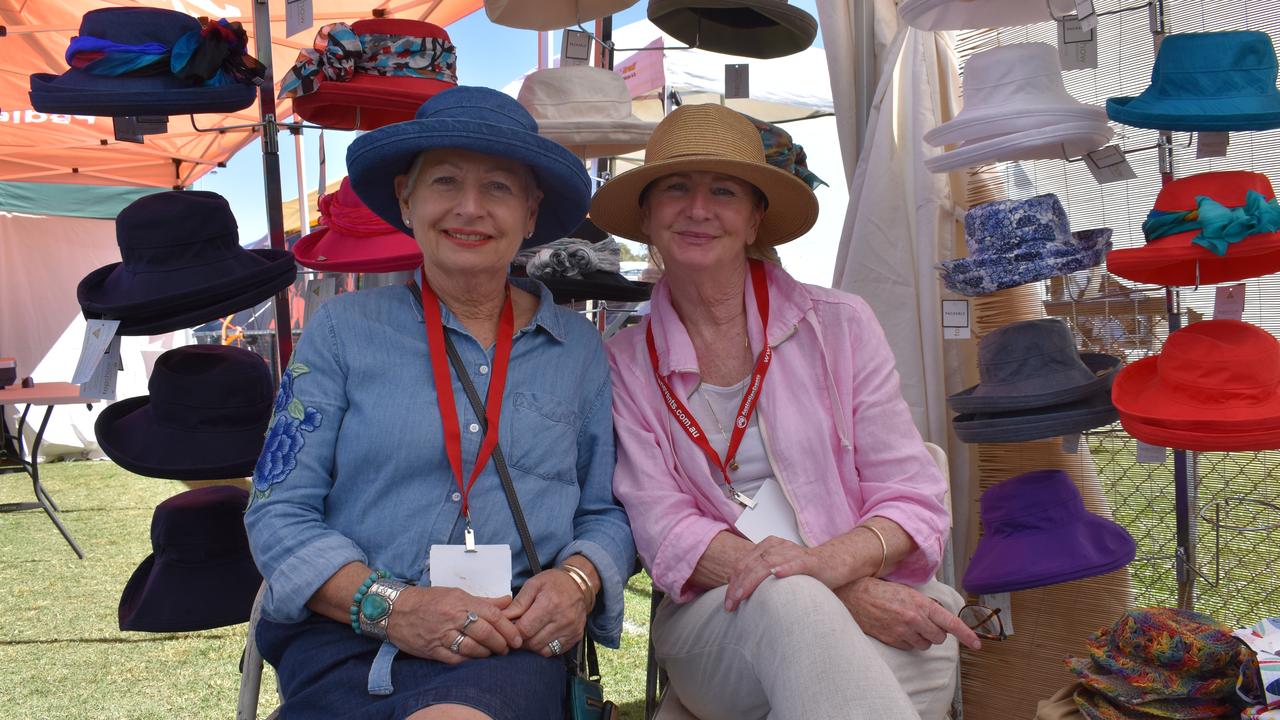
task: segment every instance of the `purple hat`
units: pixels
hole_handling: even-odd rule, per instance
[[[989,594],[1034,588],[1102,574],[1126,565],[1135,558],[1135,541],[1124,528],[1112,521],[1088,512],[1073,481],[1062,470],[1039,470],[1013,477],[985,490],[980,499],[980,515],[983,533],[963,579],[964,590],[974,594]]]
[[[181,493],[160,503],[154,511],[151,528],[152,553],[137,568],[124,588],[118,610],[120,630],[154,632],[184,632],[216,628],[248,621],[261,578],[252,558],[242,518],[250,496],[243,488],[217,484]]]

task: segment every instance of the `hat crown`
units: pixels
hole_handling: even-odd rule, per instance
[[[1073,522],[1087,513],[1078,489],[1066,472],[1055,469],[1045,469],[1025,473],[1003,481],[987,489],[980,497],[980,515],[984,532],[993,535],[1006,535],[1033,530],[1054,529]]]
[[[1249,96],[1275,92],[1277,77],[1277,57],[1269,35],[1261,31],[1228,31],[1222,32],[1172,34],[1163,38],[1153,68],[1149,93],[1157,97],[1183,98],[1188,97],[1221,98],[1243,95]]]
[[[1238,665],[1243,645],[1232,636],[1230,629],[1205,614],[1176,608],[1159,607],[1128,610],[1109,630],[1105,650],[1099,642],[1090,642],[1092,654],[1103,653],[1105,659],[1135,659],[1139,664],[1164,669],[1175,669],[1189,677],[1202,678],[1208,676],[1223,674],[1224,669]]]
[[[710,104],[684,105],[671,113],[655,130],[646,146],[645,164],[684,158],[724,159],[766,164],[763,142],[754,124],[739,113],[723,106]]]
[[[362,35],[371,35],[375,34],[440,39],[446,41],[450,40],[448,33],[444,28],[429,22],[399,18],[366,18],[351,23],[352,32]]]
[[[425,101],[415,114],[416,120],[457,120],[489,124],[537,134],[537,123],[525,108],[509,96],[494,89],[474,86],[457,86],[444,91]]]
[[[1025,199],[992,201],[972,208],[966,213],[964,221],[967,246],[971,257],[993,254],[1009,254],[1026,253],[1029,259],[1042,254],[1046,245],[1076,246],[1075,239],[1071,232],[1067,215],[1057,196],[1050,193]]]
[[[1093,375],[1080,357],[1072,332],[1065,322],[1055,319],[1040,319],[1015,323],[1002,327],[984,337],[979,344],[979,374],[981,384],[989,386],[1010,384],[1042,377],[1048,374],[1071,373]]]
[[[199,432],[236,431],[260,426],[265,433],[273,402],[273,389],[270,372],[262,358],[250,351],[231,346],[209,345],[191,345],[167,351],[158,358],[148,383],[150,399],[147,408],[158,424],[173,428]],[[216,441],[216,436],[210,436],[210,441]]]
[[[181,12],[158,8],[130,7],[109,7],[89,11],[83,15],[78,35],[101,38],[125,44],[159,43],[170,47],[186,33],[201,30],[200,22],[196,18]]]
[[[1259,404],[1274,396],[1280,381],[1280,343],[1268,332],[1251,324],[1234,320],[1208,320],[1195,323],[1170,334],[1161,353],[1157,356],[1156,369],[1161,382],[1176,390],[1181,401],[1211,407],[1225,403]]]
[[[1188,211],[1198,208],[1198,197],[1208,197],[1227,207],[1239,207],[1244,205],[1249,191],[1257,192],[1268,200],[1273,199],[1275,194],[1268,177],[1261,173],[1246,171],[1216,171],[1196,174],[1177,179],[1162,186],[1153,205],[1154,210],[1166,212]]]
[[[569,66],[535,71],[526,77],[519,90],[517,101],[538,121],[625,120],[632,119],[632,102],[626,82],[619,74],[610,70],[588,66]]]
[[[115,221],[117,241],[125,269],[134,272],[149,272],[175,269],[217,261],[239,252],[238,229],[234,216],[225,198],[216,193],[205,191],[166,191],[143,196],[121,210]]]
[[[970,111],[982,107],[1015,103],[1027,107],[1048,104],[1052,105],[1073,104],[1077,102],[1065,89],[1058,52],[1046,43],[1033,42],[1002,46],[974,54],[965,65],[963,84],[964,108]]]
[[[248,542],[243,520],[249,497],[248,492],[242,488],[230,485],[212,485],[184,492],[162,501],[154,510],[151,527],[151,539],[153,550],[157,557],[179,562],[198,563],[214,560],[240,558],[248,551]]]
[[[319,201],[320,225],[341,230],[344,235],[356,237],[377,237],[401,232],[388,224],[369,209],[359,198],[351,188],[349,178],[344,176],[337,191],[323,196]]]

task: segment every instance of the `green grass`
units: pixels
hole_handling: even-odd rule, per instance
[[[7,600],[0,624],[0,718],[44,719],[233,718],[241,679],[238,668],[247,626],[243,625],[196,633],[164,634],[119,631],[116,612],[121,591],[140,561],[151,552],[149,533],[152,510],[162,500],[186,489],[182,483],[138,477],[104,461],[42,464],[42,482],[63,511],[62,519],[87,556],[79,561],[42,511],[0,513],[0,585]],[[648,577],[633,578],[627,592],[627,627],[621,651],[599,649],[607,697],[623,706],[623,718],[642,718],[649,602]],[[24,474],[0,475],[0,503],[31,501],[32,487]],[[268,666],[264,673],[259,716],[264,717],[277,704],[273,674]]]

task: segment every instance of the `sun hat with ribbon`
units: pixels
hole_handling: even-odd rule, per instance
[[[1107,269],[1114,275],[1139,282],[1166,285],[1193,285],[1222,283],[1264,276],[1280,270],[1280,208],[1268,176],[1248,171],[1221,171],[1196,174],[1175,180],[1162,186],[1151,211],[1142,226],[1146,244],[1142,247],[1115,250],[1107,256]]]
[[[105,454],[124,469],[143,476],[183,480],[218,480],[250,476],[262,449],[273,405],[274,386],[269,368],[258,354],[234,346],[192,345],[173,349],[159,355],[148,382],[149,394],[112,403],[99,414],[94,426],[97,440]]]
[[[647,9],[648,19],[665,33],[686,44],[708,52],[763,59],[781,57],[805,50],[814,42],[819,24],[809,13],[791,5],[785,0],[650,0]]]
[[[388,18],[358,20],[352,24],[334,23],[320,27],[311,48],[303,50],[281,81],[280,97],[294,97],[294,110],[305,120],[329,127],[366,130],[411,119],[423,102],[442,91],[457,85],[456,50],[445,30],[428,22]]]
[[[1269,35],[1260,31],[1228,31],[1222,32],[1171,34],[1163,37],[1153,66],[1150,85],[1136,97],[1114,97],[1107,100],[1107,113],[1112,120],[1130,126],[1154,129],[1195,132],[1204,131],[1253,131],[1280,128],[1280,91],[1277,87],[1277,56]]]
[[[587,66],[569,66],[535,71],[525,77],[516,99],[538,123],[539,133],[560,143],[582,158],[614,157],[643,149],[657,123],[641,120],[633,114],[631,97],[625,80],[617,73],[606,69]]]
[[[489,20],[497,24],[517,28],[542,31],[556,30],[590,22],[622,11],[636,4],[639,0],[539,0],[535,3],[528,0],[485,0],[484,7]]]
[[[986,295],[996,291],[1097,266],[1110,249],[1112,231],[1109,227],[1071,232],[1065,209],[1055,194],[1045,194],[1026,199],[993,201],[970,208],[964,217],[965,235],[970,256],[941,262],[938,267],[942,281],[951,291],[968,296]]]
[[[901,0],[898,9],[900,17],[909,25],[918,29],[934,31],[1012,27],[1054,20],[1076,13],[1076,7],[1073,0],[1046,0],[1042,1],[1012,0]]]
[[[1071,329],[1062,320],[1047,318],[1008,324],[984,336],[978,346],[980,383],[948,397],[948,404],[954,411],[965,413],[1000,412],[1050,406],[1080,400],[1107,389],[1114,373],[1123,363],[1120,359],[1107,354],[1078,352]]]
[[[963,578],[964,590],[974,594],[1001,593],[1055,584],[1103,574],[1124,566],[1134,560],[1136,549],[1135,541],[1124,528],[1107,518],[1088,512],[1073,480],[1062,470],[1047,469],[1024,473],[991,486],[980,496],[980,516],[983,532]]]
[[[171,10],[139,7],[114,7],[92,10],[82,17],[78,35],[73,38],[64,57],[71,68],[61,74],[37,73],[30,76],[30,97],[33,108],[39,112],[105,116],[172,115],[192,113],[226,113],[243,109],[254,103],[266,68],[247,53],[247,36],[240,23],[221,20],[202,23],[192,16]]]
[[[1280,343],[1269,332],[1248,323],[1226,319],[1196,322],[1170,334],[1160,354],[1135,361],[1118,373],[1111,394],[1125,429],[1136,438],[1156,445],[1202,451],[1230,451],[1280,449]]]
[[[119,335],[157,334],[191,327],[251,307],[291,285],[297,276],[293,254],[279,250],[246,250],[240,247],[235,218],[226,199],[216,193],[204,191],[167,191],[144,196],[123,209],[116,218],[116,234],[122,260],[89,272],[77,286],[77,297],[86,318],[120,319]]]
[[[244,489],[228,485],[215,485],[180,493],[160,503],[153,512],[151,527],[152,554],[145,558],[126,583],[118,608],[120,630],[152,632],[187,632],[247,623],[262,579],[253,561],[243,520],[249,497]]]
[[[420,106],[413,120],[388,125],[361,135],[348,147],[347,164],[352,189],[371,211],[395,228],[411,236],[411,231],[405,226],[394,188],[394,178],[407,172],[418,155],[426,150],[452,148],[499,156],[523,162],[530,167],[543,194],[533,234],[521,247],[533,247],[564,236],[582,222],[590,201],[591,181],[581,160],[561,144],[539,135],[537,123],[515,99],[490,88],[458,85],[435,96]]]
[[[415,269],[423,263],[422,253],[414,238],[389,225],[366,207],[351,189],[349,178],[344,178],[336,192],[322,196],[319,201],[320,227],[298,240],[293,249],[297,262],[305,267],[325,271],[372,273],[392,272]]]
[[[700,104],[679,107],[659,123],[646,147],[644,164],[613,177],[599,189],[591,202],[591,218],[601,228],[617,236],[641,242],[649,241],[642,228],[641,194],[650,183],[672,173],[705,171],[731,176],[752,184],[765,196],[768,204],[755,241],[767,245],[778,245],[800,237],[816,223],[819,209],[817,199],[807,183],[792,172],[771,165],[767,160],[761,134],[751,120],[731,109],[715,104]]]

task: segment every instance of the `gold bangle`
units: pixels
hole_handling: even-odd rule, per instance
[[[579,587],[584,596],[587,612],[590,612],[594,607],[596,596],[596,592],[589,578],[584,571],[570,564],[566,563],[561,565],[557,568],[567,573],[575,582]]]
[[[878,578],[884,571],[887,563],[888,555],[887,543],[883,535],[878,529],[868,524],[858,526],[871,531],[872,531],[878,539],[881,546],[882,552],[881,560],[878,568],[872,575],[873,578]]]

